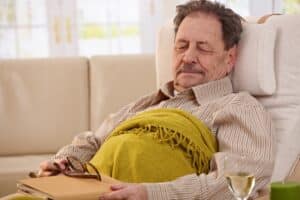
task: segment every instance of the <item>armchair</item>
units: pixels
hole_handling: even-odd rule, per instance
[[[258,99],[266,108],[270,112],[275,124],[277,139],[277,154],[275,164],[275,168],[272,177],[272,181],[278,181],[287,179],[291,179],[300,181],[299,170],[295,165],[300,166],[300,144],[299,146],[300,136],[299,126],[300,120],[300,60],[300,53],[299,49],[300,45],[300,15],[271,15],[260,18],[251,18],[251,20],[243,24],[244,29],[239,47],[239,53],[237,62],[232,77],[233,85],[235,91],[248,91]],[[170,69],[174,35],[173,27],[169,22],[160,30],[156,53],[157,86],[171,79],[171,73]]]

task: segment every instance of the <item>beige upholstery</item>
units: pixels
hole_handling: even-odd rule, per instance
[[[63,145],[70,141],[76,133],[89,129],[89,122],[88,117],[89,113],[88,80],[88,61],[84,58],[70,58],[66,59],[44,59],[22,60],[2,60],[0,64],[0,139],[1,143],[0,148],[0,155],[13,155],[52,153],[56,151]]]
[[[273,16],[268,19],[264,25],[256,25],[251,22],[250,27],[271,27],[270,30],[277,30],[274,47],[272,51],[259,56],[271,56],[274,60],[270,62],[274,64],[275,71],[276,89],[275,94],[270,96],[265,95],[258,98],[265,106],[272,115],[276,127],[278,151],[275,167],[272,180],[283,180],[287,175],[294,161],[300,153],[300,133],[299,129],[300,119],[300,71],[300,53],[299,49],[300,45],[300,15],[283,15],[281,16]],[[170,79],[170,69],[167,69],[171,62],[172,38],[173,33],[171,28],[168,24],[161,29],[156,58],[158,85]],[[244,86],[252,86],[258,79],[249,74],[249,70],[242,70],[238,72],[244,79],[237,80]],[[257,55],[257,52],[262,52],[262,49],[253,48],[247,49],[248,57],[253,59],[253,55]],[[247,39],[251,42],[256,41],[251,38],[245,38],[245,33],[242,39],[243,46],[247,45]],[[269,78],[267,73],[264,69],[264,76],[259,76],[266,78],[259,80],[265,84]],[[250,60],[244,60],[242,63],[253,62]],[[262,38],[260,34],[255,33],[258,38]],[[247,59],[247,55],[242,58],[238,59]],[[247,34],[252,30],[247,29]],[[236,66],[236,70],[240,67],[245,66]],[[234,88],[242,90],[246,88]],[[266,48],[264,45],[259,48]],[[270,74],[272,74],[273,69],[271,69]],[[270,37],[275,36],[272,33]],[[244,51],[239,54],[243,55]],[[249,46],[253,46],[252,42]],[[241,48],[242,52],[245,49]],[[275,55],[270,55],[271,52]],[[260,73],[257,68],[257,73]],[[257,93],[261,95],[263,93]],[[262,30],[256,31],[261,32]]]
[[[41,155],[35,155],[13,156],[8,156],[0,157],[0,197],[4,195],[16,192],[16,181],[28,177],[28,172],[36,170],[39,163],[50,158],[51,154],[43,154]]]
[[[277,34],[277,27],[270,24],[255,24],[245,23],[243,31],[241,38],[242,38],[238,46],[239,53],[232,78],[233,86],[236,91],[240,91],[245,90],[255,95],[270,95],[275,93],[276,87],[275,77],[274,70],[274,58],[275,42]],[[245,80],[252,80],[250,81],[243,81]]]
[[[90,59],[84,58],[62,58],[15,60],[0,60],[0,197],[16,191],[16,181],[27,176],[28,172],[37,170],[40,162],[47,159],[62,146],[71,142],[74,135],[83,131],[90,130],[91,123],[94,131],[108,114],[116,111],[124,105],[147,93],[155,91],[155,68],[153,55],[125,55],[123,56],[97,56]]]
[[[0,196],[16,191],[16,180],[26,177],[29,171],[37,170],[40,162],[47,159],[61,147],[72,140],[75,134],[89,129],[89,103],[88,60],[85,58],[62,58],[60,59],[37,59],[15,60],[0,60]]]
[[[277,86],[276,94],[269,97],[261,97],[259,99],[272,114],[276,127],[278,138],[278,154],[276,162],[275,169],[273,176],[273,180],[282,180],[287,174],[298,154],[300,154],[300,147],[299,143],[300,139],[300,133],[299,129],[300,119],[300,78],[300,53],[299,49],[300,45],[300,15],[284,15],[280,16],[271,16],[265,23],[270,25],[274,25],[278,30],[278,34],[276,39],[275,56],[275,66]]]
[[[118,56],[96,57],[92,57],[90,62],[91,94],[91,128],[94,132],[103,120],[109,114],[117,111],[123,106],[131,102],[144,95],[154,91],[156,89],[155,84],[155,69],[154,56],[150,55],[136,56],[132,55],[122,56]]]

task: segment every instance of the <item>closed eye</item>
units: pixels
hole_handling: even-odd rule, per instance
[[[210,54],[214,52],[214,51],[208,49],[202,48],[198,48],[199,51],[206,53],[210,53]]]
[[[176,45],[175,48],[175,50],[179,51],[184,50],[188,48],[188,45],[186,44],[179,44],[181,45]]]
[[[209,46],[211,45],[208,45],[205,41],[204,43],[200,42],[197,44],[197,46],[198,50],[205,53],[214,53],[213,49]]]
[[[178,46],[177,49],[186,49],[187,47],[187,45],[181,45],[183,46]]]

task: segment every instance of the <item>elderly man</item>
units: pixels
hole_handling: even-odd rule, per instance
[[[233,163],[246,156],[244,162],[249,167],[256,179],[256,185],[254,195],[269,182],[273,167],[274,157],[274,132],[271,119],[262,106],[246,92],[233,93],[232,86],[229,75],[234,66],[237,54],[237,46],[242,31],[241,18],[231,10],[218,3],[205,0],[199,0],[189,2],[177,7],[177,14],[174,20],[176,34],[173,55],[173,81],[166,84],[158,91],[126,106],[103,122],[98,130],[94,133],[89,132],[78,135],[71,144],[66,146],[59,151],[54,159],[62,168],[66,167],[66,156],[73,156],[84,162],[91,161],[101,172],[125,182],[118,185],[113,185],[111,193],[102,195],[99,199],[137,199],[141,200],[164,199],[218,199],[232,199],[224,177],[224,157],[229,156],[234,157]],[[52,175],[55,168],[52,160],[41,163],[39,175],[44,176]],[[189,133],[189,127],[184,127],[186,118],[188,123],[198,124],[190,129],[195,128],[201,132]],[[167,126],[169,121],[164,119],[175,120],[173,126]],[[151,119],[155,126],[147,124]],[[124,131],[120,126],[127,127]],[[145,137],[155,135],[150,139]]]

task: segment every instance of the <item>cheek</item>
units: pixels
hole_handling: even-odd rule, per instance
[[[216,68],[217,63],[214,57],[210,56],[203,56],[199,57],[199,62],[203,69],[208,73],[210,73],[210,72],[215,70]]]
[[[222,57],[220,56],[206,56],[208,57],[203,57],[201,65],[206,69],[208,73],[212,73],[221,71],[225,70],[226,71],[225,67],[224,66],[224,61]]]
[[[179,67],[181,63],[182,59],[182,55],[177,53],[173,53],[172,62],[172,70],[175,75],[176,70],[179,68]]]
[[[211,77],[218,78],[222,77],[227,72],[226,65],[225,66],[223,62],[216,62],[211,68],[209,73]]]

